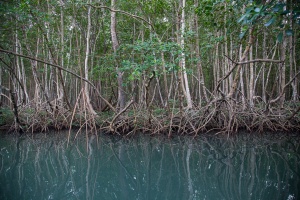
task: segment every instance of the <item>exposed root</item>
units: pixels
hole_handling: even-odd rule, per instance
[[[165,134],[169,136],[181,134],[182,135],[191,135],[195,136],[202,133],[214,131],[217,134],[233,134],[242,129],[251,132],[278,131],[300,131],[300,113],[291,105],[287,104],[283,110],[274,106],[267,109],[263,106],[244,109],[242,104],[224,98],[213,101],[206,106],[195,109],[187,109],[181,112],[180,109],[174,107],[168,111],[163,109],[143,109],[139,107],[131,101],[127,105],[125,108],[118,113],[112,112],[102,112],[95,115],[91,115],[86,108],[79,107],[82,103],[75,104],[75,107],[73,111],[66,110],[64,105],[59,106],[57,105],[54,111],[47,109],[48,103],[41,103],[38,108],[32,109],[30,106],[19,109],[20,122],[23,126],[23,130],[27,132],[44,131],[51,129],[59,130],[69,128],[88,129],[93,132],[98,131],[127,136],[131,136],[139,133],[143,133],[155,135],[160,134]]]

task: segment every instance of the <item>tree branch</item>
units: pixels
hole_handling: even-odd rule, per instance
[[[90,4],[86,4],[94,8],[98,9],[102,8],[110,10],[112,12],[118,12],[122,14],[124,14],[133,18],[138,19],[139,19],[145,22],[149,25],[150,25],[153,30],[155,30],[153,26],[150,22],[145,19],[141,17],[130,13],[122,10],[118,10],[110,8],[111,7],[103,6],[97,6]]]
[[[114,117],[110,123],[110,127],[109,125],[110,131],[114,132],[117,130],[114,130],[113,125],[114,125],[114,121],[123,113],[127,110],[134,101],[132,100],[127,104],[128,105],[124,108],[116,115]]]
[[[260,62],[267,62],[280,63],[284,62],[283,60],[279,60],[265,59],[256,59],[254,60],[247,61],[241,62],[237,62],[230,60],[233,62],[238,65],[253,63]]]
[[[218,82],[218,84],[215,90],[216,92],[219,89],[221,82],[229,77],[229,76],[234,70],[237,66],[244,64],[246,64],[258,62],[269,62],[280,63],[285,62],[281,60],[265,59],[258,59],[247,61],[241,62],[237,62],[228,57],[229,56],[223,55],[233,63],[235,64],[227,73],[227,74],[222,77]]]
[[[42,63],[49,65],[64,71],[71,74],[76,77],[86,82],[93,88],[94,88],[97,93],[102,100],[115,112],[116,112],[114,107],[103,97],[102,96],[97,89],[93,83],[79,75],[73,72],[58,65],[54,64],[51,63],[40,59],[29,56],[24,55],[16,53],[16,52],[5,50],[0,48],[0,52],[4,52],[5,53],[10,54],[21,57],[36,61]]]
[[[295,80],[300,73],[300,71],[298,72],[297,72],[291,80],[287,83],[285,85],[282,90],[282,91],[278,97],[274,99],[269,101],[269,103],[274,103],[278,101],[285,93],[285,89]]]

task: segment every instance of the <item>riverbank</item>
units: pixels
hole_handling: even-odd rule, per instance
[[[37,109],[29,108],[22,108],[18,110],[17,114],[8,108],[2,108],[0,114],[0,130],[4,130],[8,132],[45,132],[51,130],[60,130],[73,128],[80,129],[88,129],[92,131],[99,131],[111,134],[125,135],[127,136],[142,132],[148,134],[162,134],[170,136],[174,135],[195,135],[212,131],[221,134],[236,134],[240,129],[250,132],[279,131],[300,131],[300,118],[299,109],[296,104],[286,104],[283,108],[266,106],[251,108],[245,108],[236,104],[234,106],[226,101],[216,101],[200,108],[188,109],[174,107],[169,109],[153,108],[143,109],[139,108],[135,105],[128,104],[128,106],[119,112],[108,111],[95,114],[91,113],[87,110],[80,110],[78,109],[71,111],[64,109],[59,109],[51,111],[46,107]]]

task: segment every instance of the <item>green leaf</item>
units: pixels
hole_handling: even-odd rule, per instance
[[[289,29],[285,31],[285,32],[287,36],[292,36],[293,34],[293,30]]]
[[[248,15],[249,14],[245,14],[238,20],[238,24],[239,23],[245,19]]]
[[[274,16],[265,24],[263,25],[267,27],[274,23],[275,19],[276,21],[276,16]]]
[[[283,32],[279,33],[277,36],[277,40],[278,42],[282,42],[283,38]]]

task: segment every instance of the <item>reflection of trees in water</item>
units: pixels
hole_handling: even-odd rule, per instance
[[[68,194],[72,189],[72,184],[69,182],[75,177],[72,177],[72,167],[70,164],[70,160],[73,156],[77,157],[76,151],[73,151],[71,156],[71,149],[66,149],[66,140],[58,137],[37,138],[33,139],[24,137],[15,140],[15,146],[9,139],[5,142],[9,142],[9,146],[2,147],[1,152],[2,158],[5,162],[3,171],[1,171],[1,186],[3,199],[56,199],[65,194]],[[10,166],[16,166],[16,169],[12,168]],[[18,156],[11,156],[12,155],[20,155]]]
[[[169,140],[162,138],[141,137],[129,140],[100,136],[98,140],[91,137],[87,145],[84,138],[79,138],[67,147],[67,138],[60,136],[52,136],[37,138],[21,138],[12,142],[2,141],[0,155],[2,164],[0,168],[0,199],[77,199],[93,199],[97,198],[110,199],[208,199],[287,199],[289,195],[300,197],[296,186],[300,184],[299,177],[299,164],[300,160],[299,153],[299,137],[287,137],[278,135],[255,137],[244,134],[236,138],[232,137],[228,138],[220,136],[203,136],[193,139],[186,137]]]
[[[215,187],[214,192],[224,199],[287,199],[288,195],[293,195],[299,198],[299,192],[297,188],[299,184],[299,167],[297,163],[299,163],[299,141],[284,138],[269,139],[265,137],[256,137],[244,135],[239,137],[239,139],[230,138],[226,140],[217,138],[203,139],[196,145],[204,147],[202,151],[198,151],[200,158],[197,160],[205,160],[207,163],[205,168],[203,165],[199,168],[206,178],[206,185],[210,185]],[[201,178],[194,180],[202,181]]]

